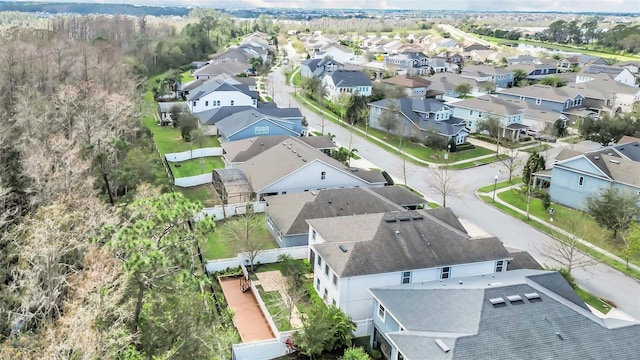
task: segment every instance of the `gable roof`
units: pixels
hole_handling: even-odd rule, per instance
[[[245,62],[238,61],[234,60],[225,59],[221,60],[211,61],[197,70],[195,70],[193,75],[196,77],[203,76],[213,76],[223,74],[236,75],[242,73],[246,73],[247,70],[251,68],[251,65]]]
[[[239,162],[244,162],[274,146],[290,140],[292,137],[285,135],[277,135],[273,136],[260,136],[223,143],[221,146],[224,150],[226,159],[230,162],[234,163]],[[329,149],[337,147],[328,136],[305,136],[298,139],[317,149]]]
[[[360,214],[394,211],[403,211],[402,206],[381,195],[373,190],[378,188],[346,188],[342,189],[321,190],[317,192],[307,192],[265,197],[265,200],[268,204],[267,213],[282,233],[287,235],[308,233],[309,227],[306,221],[310,219],[344,216],[350,216]],[[395,192],[403,194],[395,197],[408,199],[413,204],[418,203],[423,204],[425,200],[414,195],[408,190],[395,186],[389,186],[380,188],[394,188]]]
[[[283,127],[276,121],[287,121],[283,119],[275,119],[275,118],[266,116],[254,108],[248,110],[237,112],[223,119],[216,124],[217,128],[220,132],[228,137],[260,121],[264,120],[269,122],[276,126],[279,126],[288,131],[295,134],[294,130]]]
[[[254,91],[250,91],[247,85],[243,84],[236,84],[234,85],[219,79],[212,79],[193,89],[190,92],[187,96],[187,101],[197,100],[213,92],[230,91],[235,91],[240,92],[248,96],[253,99],[258,99],[259,97],[258,93]]]
[[[288,138],[290,139],[261,153],[238,166],[245,174],[250,181],[253,189],[258,192],[267,186],[303,167],[314,161],[319,161],[351,175],[371,184],[379,183],[384,185],[385,181],[380,172],[352,168],[352,169],[346,167],[338,161],[298,139],[299,138]]]
[[[552,86],[539,84],[536,84],[520,88],[517,87],[499,90],[497,94],[506,94],[516,96],[521,96],[530,98],[543,99],[549,101],[563,103],[570,99],[573,99],[582,96],[578,89],[566,86],[557,88]]]
[[[432,82],[424,78],[416,75],[405,74],[403,75],[397,75],[391,78],[385,79],[381,81],[388,84],[400,86],[408,88],[428,87]]]
[[[628,69],[621,67],[616,66],[600,65],[593,64],[587,66],[580,71],[580,73],[589,74],[599,74],[603,73],[617,75],[624,71],[628,71]]]
[[[611,146],[606,147],[579,155],[574,156],[563,159],[563,154],[572,155],[567,151],[563,151],[558,156],[562,158],[553,166],[561,167],[567,169],[573,169],[572,163],[577,158],[581,156],[588,161],[595,167],[594,172],[590,172],[593,176],[604,177],[610,180],[636,187],[640,187],[640,162],[631,159],[626,155],[636,156],[640,156],[640,144],[634,146],[632,142],[627,144]],[[582,169],[581,172],[586,172]]]
[[[344,217],[307,220],[325,242],[312,245],[318,254],[323,257],[339,277],[350,277],[417,269],[422,269],[505,259],[509,258],[507,251],[497,238],[470,238],[455,216],[444,216],[444,212],[452,212],[448,209],[439,209],[435,212],[431,209],[396,213],[370,214]],[[340,245],[348,251],[343,251]]]
[[[368,76],[363,73],[359,71],[353,70],[337,70],[325,75],[331,77],[335,87],[338,88],[347,88],[361,86],[368,87],[372,86],[371,81]]]
[[[397,105],[401,113],[418,128],[422,130],[432,130],[442,135],[449,136],[453,136],[464,130],[464,120],[451,117],[447,120],[436,120],[432,118],[426,119],[420,116],[420,113],[434,113],[443,109],[450,110],[448,105],[431,98],[402,98],[400,99],[384,99],[368,104],[372,106],[388,109],[393,102]]]
[[[451,104],[452,107],[462,108],[484,112],[488,112],[494,114],[504,116],[516,115],[522,113],[523,107],[515,102],[509,101],[503,98],[487,95],[483,95],[479,97],[467,99],[457,102]]]
[[[489,279],[486,275],[461,278],[449,281],[435,281],[423,283],[370,289],[371,294],[386,308],[387,314],[397,320],[404,330],[386,334],[406,359],[491,359],[496,357],[512,359],[573,359],[633,358],[637,356],[637,339],[640,333],[640,324],[621,320],[602,320],[592,314],[559,273],[539,270],[517,270],[493,274]],[[451,350],[445,353],[436,343],[438,338]],[[519,295],[522,300],[511,302],[506,296]],[[494,306],[489,299],[501,298],[504,302]]]
[[[224,106],[217,108],[211,109],[201,112],[195,114],[203,125],[214,125],[226,118],[238,113],[253,110],[265,116],[283,119],[290,119],[303,118],[299,108],[279,108],[273,103],[259,103],[257,108],[250,106]]]

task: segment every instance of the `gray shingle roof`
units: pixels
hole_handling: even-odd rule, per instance
[[[396,203],[382,194],[411,204],[424,203],[425,200],[398,186],[388,186],[377,188],[352,188],[325,190],[319,190],[315,196],[307,191],[307,195],[291,194],[272,196],[265,198],[268,204],[267,213],[276,224],[282,233],[288,235],[308,233],[309,227],[306,221],[310,219],[353,215],[403,210],[401,203]],[[380,193],[378,189],[390,189]]]
[[[420,116],[420,113],[426,113],[433,114],[444,107],[448,108],[448,105],[431,98],[403,98],[399,99],[384,99],[369,104],[369,105],[379,107],[384,109],[388,109],[392,103],[397,104],[402,114],[408,119],[417,127],[423,130],[434,130],[440,134],[448,136],[452,136],[457,134],[464,129],[464,121],[460,119],[452,117],[447,120],[436,121],[432,117],[425,119]]]
[[[362,175],[369,175],[370,172],[352,172],[341,163],[309,145],[295,138],[291,138],[287,142],[269,149],[243,163],[238,166],[246,175],[250,179],[253,189],[257,192],[269,185],[313,161],[320,161],[336,168],[352,174],[357,177],[362,178]],[[385,181],[381,174],[377,172],[378,176],[373,183],[384,183]]]
[[[203,125],[214,125],[226,118],[237,113],[244,112],[248,110],[254,110],[265,116],[273,117],[283,119],[301,118],[302,116],[301,112],[299,108],[279,108],[273,103],[259,103],[257,108],[250,106],[225,106],[204,111],[195,114]]]
[[[353,70],[336,70],[327,75],[331,77],[336,87],[342,88],[346,88],[360,86],[372,86],[371,81],[368,76],[363,73],[359,71]]]
[[[216,124],[217,128],[220,132],[228,137],[255,123],[264,119],[273,123],[274,123],[274,126],[280,126],[273,122],[272,117],[266,116],[256,109],[250,109],[234,113],[221,120]],[[289,132],[294,133],[294,130],[287,129]]]
[[[259,98],[258,93],[253,91],[250,91],[247,85],[243,84],[239,84],[233,85],[218,79],[213,79],[206,82],[196,88],[191,90],[187,97],[187,101],[197,100],[208,94],[213,92],[228,91],[237,91],[247,95],[252,98],[257,99]]]
[[[570,99],[574,99],[579,95],[581,95],[579,89],[572,88],[566,86],[557,88],[552,86],[537,84],[519,88],[512,88],[500,90],[499,89],[498,94],[507,94],[515,96],[522,96],[530,98],[537,98],[555,102],[563,103]]]
[[[454,226],[447,224],[431,213],[437,213],[443,218],[442,213],[450,209],[439,209],[438,211],[426,210],[412,211],[400,213],[372,214],[344,217],[307,220],[326,242],[312,245],[340,277],[349,277],[392,272],[413,269],[419,269],[496,260],[509,258],[507,251],[497,238],[471,238],[465,232],[458,230],[463,227],[454,216],[447,217],[453,222]],[[344,245],[349,251],[341,251],[339,245]]]
[[[272,147],[290,139],[292,137],[285,135],[277,135],[273,136],[261,136],[224,143],[221,145],[225,152],[225,158],[231,162],[244,162]],[[317,149],[322,149],[337,148],[337,146],[330,140],[328,136],[308,136],[299,138],[300,141],[304,142]]]
[[[496,274],[492,277],[477,276],[446,281],[404,285],[370,290],[373,295],[381,301],[388,315],[397,319],[405,330],[386,334],[408,360],[419,359],[566,359],[570,360],[597,359],[638,359],[640,324],[621,321],[611,322],[600,319],[592,314],[559,273],[539,270],[517,270]],[[445,354],[435,343],[435,339],[442,339],[451,350]],[[511,302],[506,298],[511,295],[520,295],[522,301]],[[488,300],[501,297],[505,304],[494,305]],[[529,300],[524,294],[537,293],[539,299]]]

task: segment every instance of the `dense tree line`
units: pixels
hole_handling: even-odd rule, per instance
[[[227,312],[222,312],[208,290],[210,281],[203,275],[199,252],[205,233],[213,229],[212,221],[190,222],[202,207],[172,193],[163,193],[162,188],[142,183],[162,184],[167,182],[150,135],[141,122],[143,80],[132,73],[134,63],[127,58],[126,49],[136,50],[135,39],[139,34],[139,24],[114,18],[111,24],[103,18],[68,17],[51,22],[48,30],[15,29],[0,39],[0,172],[0,347],[0,359],[65,358],[85,359],[200,358],[229,358],[230,344],[238,339]]]
[[[604,145],[617,142],[624,136],[640,137],[640,122],[638,118],[640,114],[636,112],[613,115],[605,114],[599,119],[587,118],[583,120],[579,130],[581,134],[585,139],[594,141]]]

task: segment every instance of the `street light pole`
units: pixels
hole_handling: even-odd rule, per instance
[[[494,178],[494,187],[493,191],[492,202],[495,203],[495,198],[497,186],[498,175],[496,174]]]

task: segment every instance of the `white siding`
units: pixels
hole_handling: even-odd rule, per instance
[[[188,103],[189,108],[192,113],[197,113],[216,108],[224,106],[247,106],[258,107],[253,103],[253,99],[248,95],[239,91],[214,91],[199,99],[190,101]],[[217,101],[220,101],[219,105],[217,105]],[[195,101],[196,106],[193,105]]]
[[[292,193],[325,189],[330,189],[354,187],[358,186],[363,187],[381,186],[385,184],[372,185],[342,169],[335,168],[318,160],[316,160],[303,167],[270,185],[260,191],[262,193],[282,193],[282,191],[287,191],[287,193]],[[321,179],[322,172],[326,172],[325,179]]]

